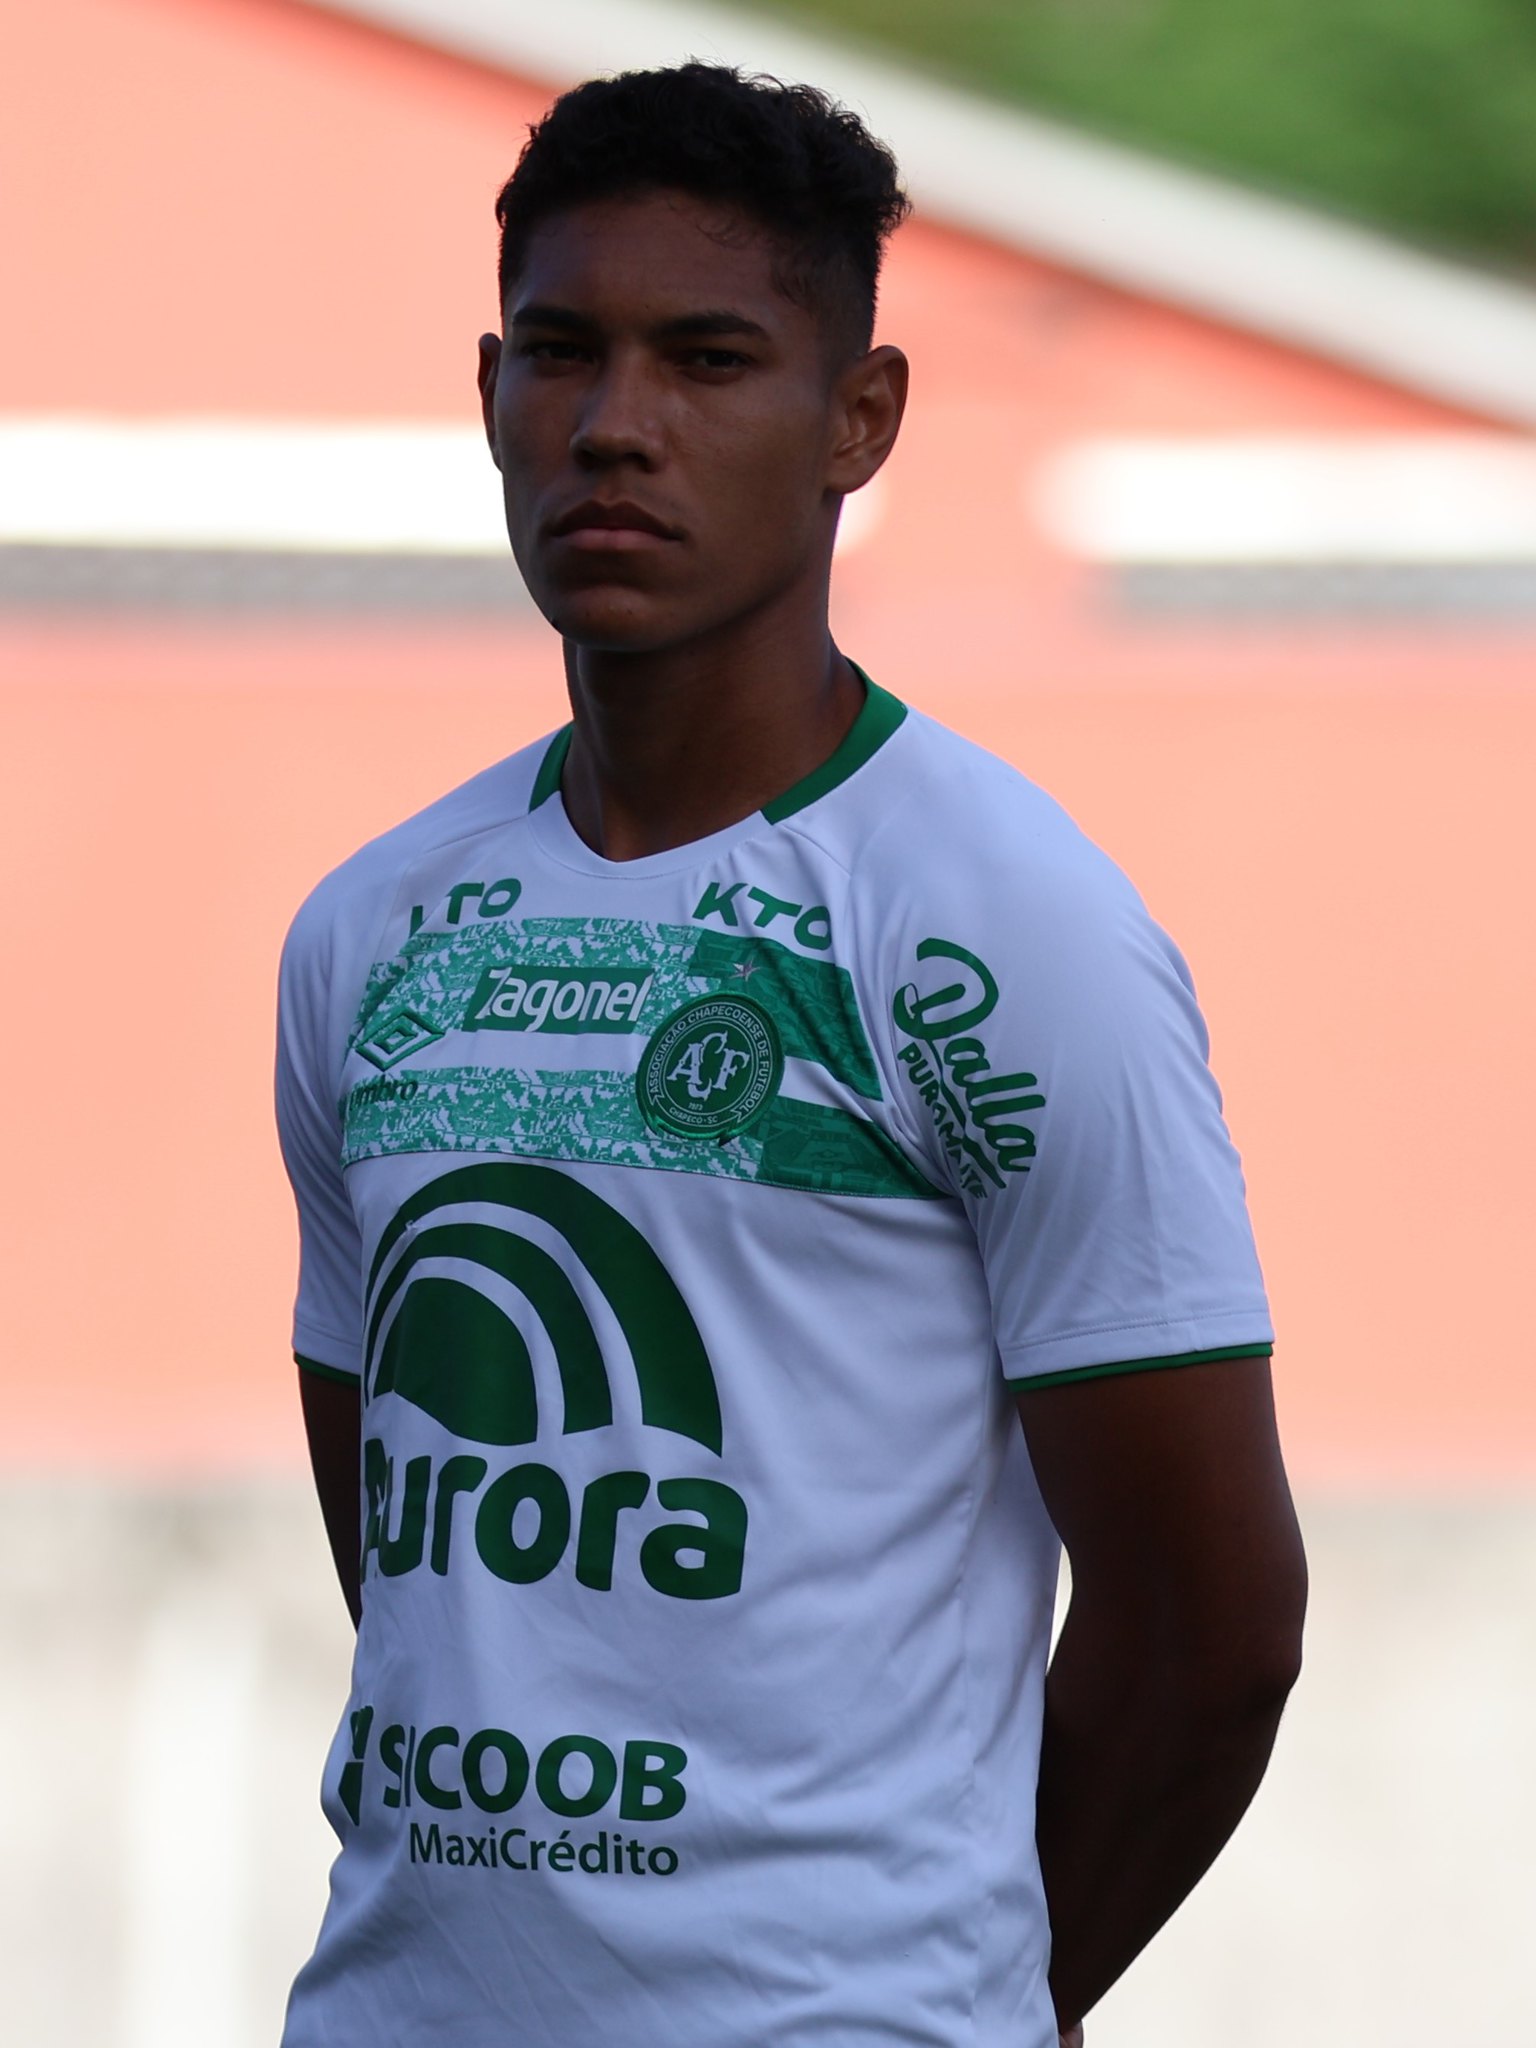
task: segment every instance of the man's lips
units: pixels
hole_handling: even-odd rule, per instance
[[[629,501],[606,502],[593,500],[584,502],[556,519],[549,528],[551,538],[564,540],[581,549],[622,550],[651,546],[660,541],[681,540],[681,531],[645,509]]]

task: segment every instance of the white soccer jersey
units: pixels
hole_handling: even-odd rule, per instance
[[[293,1988],[285,2048],[891,2048],[1055,2048],[1033,1799],[1058,1547],[1032,1476],[1011,1390],[1093,1371],[1267,1352],[1271,1333],[1242,1190],[1186,968],[1121,874],[1040,791],[995,759],[876,689],[834,758],[765,810],[700,841],[622,864],[599,857],[572,830],[557,788],[568,732],[513,756],[366,848],[320,885],[297,918],[284,958],[278,1108],[303,1234],[295,1349],[310,1366],[363,1386],[363,1612],[350,1698],[325,1771],[324,1805],[341,1841],[318,1947]]]

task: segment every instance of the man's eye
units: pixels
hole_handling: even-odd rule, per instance
[[[750,358],[739,352],[726,349],[700,349],[689,351],[685,359],[689,366],[711,372],[722,372],[744,367],[750,362]]]
[[[578,360],[583,352],[578,344],[565,340],[533,339],[521,343],[518,352],[525,359],[564,363]]]

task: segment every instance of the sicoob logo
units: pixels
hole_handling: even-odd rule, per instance
[[[644,1424],[720,1454],[723,1427],[711,1363],[685,1301],[660,1259],[629,1220],[572,1177],[551,1167],[499,1161],[457,1169],[417,1190],[384,1231],[369,1274],[364,1385],[369,1406],[389,1394],[413,1404],[459,1438],[484,1446],[531,1445],[542,1433],[532,1356],[521,1330],[501,1304],[510,1288],[528,1302],[554,1350],[566,1436],[610,1427],[615,1419],[608,1370],[587,1303],[595,1289],[626,1344]],[[719,1599],[741,1589],[747,1506],[733,1489],[714,1478],[680,1477],[655,1481],[654,1500],[663,1512],[699,1518],[650,1525],[651,1476],[633,1469],[590,1478],[575,1501],[562,1475],[546,1462],[520,1462],[492,1477],[488,1459],[467,1451],[409,1459],[400,1478],[382,1440],[370,1434],[363,1445],[367,1506],[362,1565],[394,1578],[422,1566],[444,1575],[473,1509],[473,1545],[480,1564],[509,1585],[533,1584],[571,1558],[576,1581],[599,1592],[612,1589],[616,1570],[635,1570],[653,1590],[678,1599]],[[559,1259],[516,1226],[530,1217],[562,1238],[572,1258]]]
[[[724,995],[701,997],[677,1010],[652,1037],[639,1063],[637,1090],[641,1111],[651,1127],[679,1137],[725,1139],[746,1131],[761,1115],[778,1092],[783,1077],[784,1057],[777,1030],[767,1011],[745,998]]]

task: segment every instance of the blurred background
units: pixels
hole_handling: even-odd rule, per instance
[[[1125,865],[1194,964],[1271,1283],[1282,1425],[1314,1559],[1310,1661],[1258,1806],[1212,1876],[1088,2027],[1096,2048],[1535,2041],[1536,1362],[1528,1323],[1536,1125],[1530,1081],[1536,641],[1536,14],[1511,0],[852,0],[706,8],[631,0],[55,0],[9,14],[0,139],[0,693],[10,951],[27,996],[7,999],[5,1425],[0,1453],[0,1734],[7,1760],[0,1928],[8,2039],[29,2048],[259,2048],[276,2040],[286,1988],[319,1923],[329,1849],[315,1788],[347,1679],[348,1633],[307,1486],[287,1330],[295,1236],[268,1115],[273,971],[285,925],[310,884],[358,843],[564,718],[557,648],[516,581],[473,403],[474,338],[495,323],[493,196],[551,92],[591,72],[699,53],[830,85],[897,146],[918,206],[889,255],[880,331],[912,355],[914,407],[889,469],[848,511],[834,600],[839,641],[885,685],[1017,763]]]

